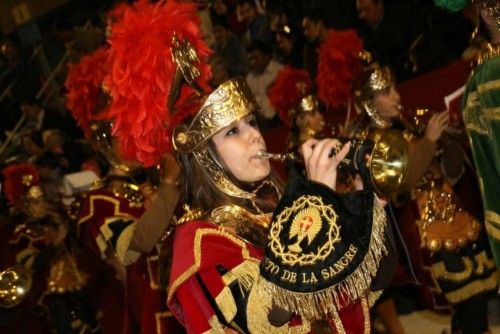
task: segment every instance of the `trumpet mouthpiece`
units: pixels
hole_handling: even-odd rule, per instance
[[[259,150],[261,151],[258,151],[257,156],[261,158],[269,158],[271,154],[270,153],[263,150]]]
[[[268,159],[282,162],[288,159],[291,160],[297,160],[297,157],[292,153],[282,153],[284,154],[276,153],[270,153],[266,151],[262,150],[260,150],[257,154],[257,156],[264,159]]]

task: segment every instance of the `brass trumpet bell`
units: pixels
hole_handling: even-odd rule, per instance
[[[366,166],[371,178],[365,180],[373,185],[375,192],[382,195],[389,196],[396,195],[406,180],[408,172],[409,162],[409,148],[406,139],[401,131],[383,129],[385,130],[373,130],[365,139],[360,142],[354,141],[349,152],[344,160],[340,163],[339,168],[345,168],[351,172],[359,172],[361,165]],[[290,152],[282,154],[259,151],[259,157],[280,161],[291,160],[303,162],[294,152]],[[337,153],[340,148],[334,148],[330,154],[330,157]],[[365,158],[365,154],[369,155],[368,162]]]
[[[0,272],[0,307],[9,308],[15,307],[25,299],[31,289],[32,283],[32,276],[28,269],[23,266],[14,266]]]
[[[395,130],[383,130],[374,132],[369,140],[373,142],[373,148],[368,163],[368,168],[370,172],[371,179],[377,193],[385,195],[392,195],[397,193],[406,180],[409,164],[409,148],[407,142],[404,137],[402,132]]]

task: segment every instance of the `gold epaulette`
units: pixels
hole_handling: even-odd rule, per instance
[[[271,215],[261,214],[255,214],[237,205],[224,205],[213,210],[210,214],[210,220],[225,229],[229,229],[232,233],[236,233],[239,237],[252,244],[259,247],[264,247],[267,242],[267,234],[271,218]]]

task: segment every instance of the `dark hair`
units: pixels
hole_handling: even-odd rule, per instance
[[[28,97],[20,101],[20,104],[26,104],[39,107],[39,108],[43,108],[42,102],[40,100],[33,97]]]
[[[272,48],[270,44],[266,42],[260,40],[256,40],[247,47],[247,52],[249,52],[260,51],[262,54],[267,55],[272,55]]]
[[[69,30],[73,29],[73,27],[66,18],[60,18],[58,19],[57,19],[52,23],[51,28],[54,31]]]
[[[53,153],[48,151],[45,151],[41,156],[36,159],[35,164],[36,166],[41,167],[48,167],[52,169],[54,169],[58,167],[60,163],[60,161],[58,157]]]
[[[307,11],[304,17],[317,24],[321,22],[322,23],[326,26],[327,24],[327,20],[325,16],[325,11],[318,8],[314,8],[308,11]]]
[[[483,15],[479,15],[478,31],[478,35],[479,35],[477,38],[483,37],[484,38],[491,42],[491,37],[492,39],[491,32],[488,27],[482,16]]]
[[[237,5],[240,6],[244,4],[248,4],[250,6],[254,8],[256,8],[256,4],[254,0],[238,0]]]
[[[29,131],[28,133],[24,134],[23,138],[29,138],[33,143],[42,148],[43,148],[44,144],[43,143],[43,138],[40,132],[38,131]]]
[[[358,114],[352,123],[348,125],[347,132],[349,136],[352,136],[361,135],[363,131],[369,127],[372,121],[370,117],[364,109],[360,114]]]
[[[226,17],[221,15],[217,15],[216,13],[211,12],[210,14],[211,22],[213,27],[216,26],[222,27],[228,30],[230,30],[230,25]]]

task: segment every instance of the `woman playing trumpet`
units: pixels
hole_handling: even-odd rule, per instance
[[[373,64],[358,76],[353,85],[355,104],[361,111],[358,118],[350,128],[349,135],[363,140],[367,138],[375,138],[383,133],[394,129],[404,131],[404,125],[399,122],[402,109],[399,93],[396,89],[392,73],[389,68]],[[424,136],[410,143],[410,159],[406,181],[400,189],[404,192],[412,188],[423,175],[433,156],[436,146],[436,142],[447,125],[447,112],[443,113],[434,116],[428,127]],[[404,329],[397,316],[394,301],[388,289],[383,295],[376,306],[377,313],[390,333],[404,333]],[[383,282],[377,282],[382,286],[388,286],[394,274],[395,263],[398,251],[393,230],[399,228],[394,225],[387,228],[387,237],[390,241],[389,255],[385,261],[388,269],[384,269],[385,274],[378,277],[386,276]]]
[[[416,134],[415,127],[402,119],[400,97],[395,87],[393,78],[389,69],[374,66],[361,75],[355,85],[355,97],[357,105],[362,109],[361,119],[355,126],[355,135],[369,136],[393,128],[404,131],[410,145],[410,160],[408,176],[402,192],[413,192],[411,198],[416,199],[407,203],[400,218],[399,227],[404,231],[405,239],[412,251],[411,261],[413,265],[418,279],[427,289],[425,294],[434,306],[443,306],[447,301],[455,310],[453,325],[453,332],[471,333],[466,314],[475,311],[478,327],[473,333],[481,333],[487,331],[486,310],[487,292],[496,288],[497,280],[490,254],[482,237],[478,232],[479,222],[461,206],[448,176],[451,170],[445,157],[462,153],[452,141],[440,139],[448,124],[448,111],[432,114],[423,130]],[[391,333],[400,333],[404,330],[397,318],[392,299],[383,299],[376,310]],[[412,207],[417,207],[418,217],[408,215]],[[479,270],[469,270],[469,266],[483,269]],[[431,291],[440,291],[432,296]],[[423,270],[424,266],[430,270]]]
[[[257,109],[255,101],[244,82],[240,80],[230,80],[217,88],[206,98],[198,113],[190,123],[176,129],[173,140],[175,148],[179,153],[183,171],[182,184],[182,200],[189,204],[175,231],[174,249],[168,299],[170,308],[182,322],[189,333],[200,333],[208,331],[250,333],[310,332],[311,326],[307,317],[273,305],[273,295],[259,292],[262,278],[259,272],[264,247],[268,241],[268,226],[271,216],[282,194],[282,187],[273,174],[268,160],[260,152],[266,151],[266,146],[257,126],[253,114]],[[333,194],[336,186],[337,167],[349,150],[349,144],[344,145],[337,155],[330,158],[329,153],[341,143],[333,139],[316,140],[311,138],[301,146],[308,179],[318,187]],[[365,301],[352,300],[339,311],[336,323],[332,321],[331,326],[336,331],[370,332],[370,324]],[[326,305],[324,310],[328,310],[334,306]],[[370,282],[362,282],[365,287]],[[352,319],[365,319],[360,322]],[[373,200],[373,193],[368,196]]]

